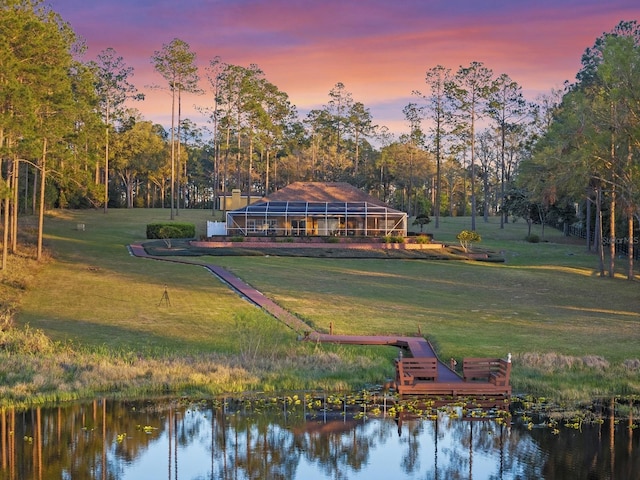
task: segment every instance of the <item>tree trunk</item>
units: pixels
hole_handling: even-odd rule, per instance
[[[589,195],[587,195],[586,204],[586,243],[587,251],[591,251],[591,199]]]
[[[177,157],[176,168],[177,172],[176,181],[176,215],[179,215],[181,196],[182,191],[181,172],[181,105],[181,89],[178,85],[178,107],[177,130]]]
[[[265,177],[265,195],[269,195],[270,183],[270,152],[267,148],[266,155]]]
[[[8,241],[9,219],[9,198],[7,195],[4,199],[3,226],[3,232],[2,255],[1,270],[5,270],[7,265],[8,247]]]
[[[3,230],[2,253],[2,258],[1,263],[0,270],[5,270],[7,265],[8,246],[9,216],[9,192],[7,192],[5,197],[3,200],[4,205],[3,210]],[[0,155],[0,180],[2,173],[2,158]]]
[[[12,198],[13,194],[12,189],[12,185],[13,161],[10,159],[6,171],[6,179],[2,186],[6,188],[4,200],[4,206],[3,210],[4,214],[3,247],[3,251],[5,252],[5,257],[9,253],[12,242],[12,229],[13,223],[11,215],[12,215]],[[0,168],[0,176],[2,170]]]
[[[463,169],[462,190],[463,194],[462,213],[463,216],[466,216],[466,209],[468,200],[467,181],[467,175],[468,173],[466,169],[466,149],[463,155]]]
[[[634,218],[630,207],[628,215],[628,271],[627,280],[634,280]]]
[[[174,202],[175,194],[175,140],[174,136],[175,130],[175,88],[171,87],[172,95],[171,125],[171,133],[170,137],[171,145],[171,172],[170,195],[170,219],[174,221],[175,213],[175,206]]]
[[[435,228],[438,229],[440,222],[441,189],[441,162],[440,139],[440,122],[439,117],[436,124],[436,136],[435,140],[436,146],[436,174],[435,197],[434,207],[435,223]]]
[[[500,191],[500,228],[504,230],[505,219],[506,221],[505,202],[505,160],[505,139],[506,135],[504,122],[502,122],[501,129],[501,168]]]
[[[133,208],[134,181],[131,172],[126,171],[119,174],[122,182],[125,188],[125,203],[127,208]]]
[[[609,252],[610,256],[609,261],[609,277],[613,278],[615,274],[616,241],[615,222],[616,194],[615,185],[613,185],[611,190],[610,213],[610,225],[609,246]]]
[[[37,205],[39,177],[39,169],[36,167],[34,170],[33,182],[32,191],[32,215],[36,216],[37,210]]]
[[[217,132],[215,125],[214,127],[214,138],[213,153],[212,178],[213,192],[211,210],[212,216],[215,216],[216,206],[218,196],[219,174],[219,151],[217,137],[216,138]]]
[[[248,164],[248,183],[247,192],[250,196],[252,190],[251,185],[252,187],[253,156],[254,140],[252,134],[249,134],[249,141]]]
[[[19,161],[17,157],[13,159],[12,172],[12,186],[13,202],[11,216],[11,252],[16,255],[17,251],[18,223],[19,189]]]
[[[242,148],[241,135],[241,113],[238,109],[237,124],[238,129],[237,134],[237,139],[236,146],[237,150],[236,161],[236,188],[242,189],[242,169],[241,165],[242,159],[242,153],[241,146]]]
[[[39,210],[37,244],[37,255],[36,260],[40,262],[42,258],[43,242],[43,232],[45,200],[45,189],[46,167],[47,144],[47,140],[46,136],[43,140],[43,150],[40,168],[41,172],[40,187],[40,201]]]
[[[355,149],[354,170],[354,177],[358,175],[359,157],[359,130],[360,129],[356,128],[354,142],[355,140]]]
[[[223,169],[222,188],[221,186],[222,194],[222,206],[223,220],[226,219],[227,204],[226,193],[226,188],[228,173],[228,161],[230,146],[230,126],[227,126],[225,152],[223,164]]]
[[[483,176],[483,188],[485,193],[483,201],[483,221],[488,224],[489,218],[489,191],[490,187],[489,182],[489,175],[486,171]],[[501,212],[501,228],[503,228],[503,216]]]
[[[598,253],[599,259],[599,263],[600,277],[605,277],[604,262],[604,251],[603,238],[602,215],[602,197],[601,190],[599,187],[596,191],[596,239],[595,243]]]
[[[24,201],[24,208],[23,213],[27,214],[27,207],[29,200],[29,172],[30,168],[29,164],[25,161],[24,186],[25,184]]]
[[[105,182],[104,205],[104,213],[106,214],[108,211],[109,189],[109,114],[107,108],[107,125],[105,131]]]
[[[471,177],[470,181],[471,189],[471,230],[476,232],[476,206],[475,183],[475,109],[473,109],[471,115],[471,129],[470,133],[471,137],[471,163],[470,167],[471,171]]]

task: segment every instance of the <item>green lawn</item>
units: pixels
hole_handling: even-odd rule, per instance
[[[422,333],[433,342],[442,358],[514,354],[514,387],[524,393],[546,393],[566,388],[565,397],[604,394],[640,393],[637,370],[627,368],[640,354],[640,299],[637,282],[624,281],[621,261],[619,278],[601,278],[596,274],[597,258],[586,251],[584,245],[547,228],[544,242],[535,244],[522,241],[528,230],[523,222],[509,223],[501,230],[495,217],[488,224],[477,218],[477,229],[483,239],[479,246],[503,253],[505,263],[447,261],[224,256],[174,257],[186,261],[222,265],[319,330],[350,334]],[[215,353],[245,358],[250,354],[271,355],[286,366],[279,373],[259,371],[257,389],[270,382],[277,387],[309,386],[302,379],[313,377],[316,385],[355,385],[353,374],[372,380],[392,374],[393,349],[381,347],[345,347],[300,345],[294,333],[235,294],[202,267],[136,258],[128,255],[127,244],[144,240],[146,223],[168,220],[169,210],[127,210],[57,212],[46,219],[47,244],[56,256],[22,298],[18,322],[43,330],[51,338],[87,348],[130,351],[157,356]],[[468,218],[442,218],[438,231],[430,224],[424,229],[438,240],[455,244],[455,234],[470,227]],[[181,210],[176,221],[196,223],[198,236],[204,234],[206,220],[213,218],[210,211]],[[172,305],[161,302],[165,285]],[[304,363],[314,355],[325,355],[323,361]],[[598,367],[589,364],[591,357],[599,357]],[[539,225],[533,231],[540,236]]]
[[[83,345],[102,345],[112,348],[135,349],[146,351],[208,351],[212,350],[229,351],[233,349],[233,336],[229,334],[239,316],[261,314],[202,268],[171,263],[143,260],[130,256],[126,245],[144,239],[146,224],[158,220],[166,220],[169,214],[158,210],[151,215],[145,210],[114,210],[106,214],[84,211],[66,212],[47,219],[47,243],[55,253],[56,259],[38,277],[37,286],[28,293],[21,308],[19,321],[46,331],[55,340],[72,340]],[[171,307],[162,301],[166,285]],[[80,222],[86,226],[84,231],[75,229]],[[199,224],[207,219],[202,214]]]
[[[638,356],[640,300],[636,283],[623,280],[600,279],[589,269],[575,263],[587,264],[581,257],[571,266],[575,256],[594,258],[580,253],[581,247],[572,247],[577,252],[562,265],[518,265],[477,262],[307,259],[268,257],[222,258],[208,257],[206,261],[223,265],[291,311],[295,312],[321,330],[327,331],[331,322],[336,333],[365,334],[401,333],[412,334],[421,331],[438,345],[443,357],[482,356],[499,356],[511,352],[557,352],[569,355],[601,355],[616,363]],[[566,247],[549,244],[537,244],[540,258],[556,257],[544,251]]]

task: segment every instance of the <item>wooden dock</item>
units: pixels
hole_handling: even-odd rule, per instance
[[[461,375],[439,359],[430,343],[422,337],[386,336],[363,336],[333,335],[314,333],[309,336],[307,340],[331,343],[367,345],[387,345],[399,347],[402,354],[396,359],[395,388],[400,395],[443,395],[462,396],[475,395],[509,397],[512,391],[510,383],[511,362],[509,354],[508,359],[488,358],[463,358]]]

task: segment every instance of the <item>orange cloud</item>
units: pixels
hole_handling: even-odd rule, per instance
[[[90,58],[106,47],[114,47],[136,71],[133,80],[147,95],[146,101],[134,105],[147,117],[166,125],[170,104],[165,92],[144,88],[152,84],[163,84],[163,79],[153,71],[150,56],[175,37],[186,40],[197,54],[202,77],[208,61],[219,55],[224,62],[245,65],[257,63],[269,80],[289,95],[291,102],[303,111],[320,106],[328,101],[328,91],[338,82],[344,83],[355,99],[370,107],[377,123],[403,128],[402,109],[411,99],[412,90],[426,90],[424,76],[427,69],[440,64],[454,70],[473,61],[482,61],[497,74],[506,73],[521,85],[531,101],[538,94],[561,86],[565,80],[571,81],[580,67],[580,57],[602,32],[610,30],[623,18],[633,19],[639,12],[632,0],[615,0],[603,3],[598,0],[541,0],[537,2],[462,2],[410,0],[391,2],[387,0],[326,0],[322,2],[287,0],[188,0],[180,2],[93,0],[90,7],[82,0],[51,0],[52,8],[61,7],[63,15],[87,41]],[[211,103],[210,96],[185,98],[182,113],[200,124],[205,119],[193,106]]]

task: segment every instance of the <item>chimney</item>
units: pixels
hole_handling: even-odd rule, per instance
[[[242,207],[241,200],[241,190],[239,189],[232,189],[231,209],[234,210],[238,209]]]

